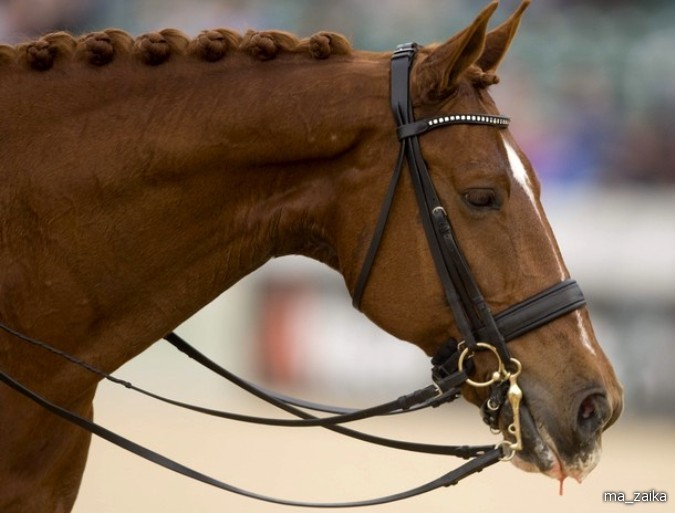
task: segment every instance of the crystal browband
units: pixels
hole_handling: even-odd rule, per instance
[[[473,114],[456,115],[438,116],[417,121],[400,126],[397,130],[399,140],[414,136],[420,135],[430,130],[438,127],[456,124],[460,124],[464,125],[468,124],[493,126],[501,128],[505,128],[509,126],[510,120],[509,116],[499,115]]]

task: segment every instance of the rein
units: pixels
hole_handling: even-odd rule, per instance
[[[14,337],[57,355],[103,379],[175,406],[222,418],[268,425],[302,427],[318,426],[352,438],[401,450],[456,456],[470,460],[436,479],[407,491],[369,500],[335,503],[312,503],[275,498],[248,491],[208,476],[148,449],[46,399],[0,370],[1,381],[52,413],[116,445],[160,466],[223,490],[266,502],[301,507],[332,508],[368,506],[399,501],[451,485],[499,461],[511,460],[522,447],[519,410],[523,394],[516,381],[521,371],[521,364],[510,356],[505,343],[585,305],[583,294],[575,281],[565,280],[496,314],[492,314],[455,239],[450,221],[438,198],[428,169],[421,154],[418,137],[430,130],[451,125],[463,124],[492,126],[500,129],[508,126],[509,118],[500,115],[474,114],[443,116],[415,121],[409,91],[409,75],[418,48],[415,42],[398,46],[391,58],[391,101],[401,145],[395,168],[353,295],[355,307],[360,305],[385,227],[397,185],[405,162],[411,175],[422,223],[445,296],[463,338],[461,342],[449,341],[432,360],[432,384],[383,404],[360,410],[339,408],[308,402],[273,393],[238,377],[220,366],[172,332],[164,339],[201,365],[264,401],[296,417],[292,419],[256,417],[209,409],[176,401],[134,386],[46,343],[27,336],[1,323],[0,328]],[[485,421],[495,429],[504,404],[508,403],[514,420],[508,428],[509,437],[495,445],[469,446],[443,446],[387,439],[347,428],[343,424],[372,417],[398,414],[441,405],[459,398],[461,385],[491,388],[490,396],[483,408]],[[487,381],[476,381],[470,377],[473,369],[472,355],[480,350],[493,352],[496,363],[495,370]],[[327,417],[317,417],[306,410],[328,413]]]
[[[364,441],[394,448],[425,453],[450,455],[472,459],[460,467],[424,484],[406,491],[374,499],[339,503],[318,503],[287,500],[268,496],[249,491],[206,475],[147,448],[54,403],[33,391],[0,370],[0,380],[50,412],[105,440],[146,460],[195,480],[235,494],[266,502],[299,507],[334,508],[369,506],[399,501],[455,484],[460,480],[500,460],[503,456],[501,448],[490,445],[478,446],[438,446],[385,439],[336,425],[355,420],[352,414],[357,413],[360,419],[401,412],[421,403],[423,407],[437,405],[433,398],[438,395],[436,391],[432,394],[429,387],[380,406],[363,410],[349,410],[332,418],[318,418],[292,405],[300,402],[304,408],[334,411],[338,409],[266,392],[224,369],[191,346],[176,334],[172,333],[164,338],[177,348],[199,363],[269,403],[308,422],[304,424],[281,423],[277,425],[318,426]],[[261,424],[268,424],[270,420],[280,421],[284,420],[243,416],[203,409],[166,399],[139,388],[126,381],[120,380],[92,366],[45,343],[23,335],[0,323],[0,329],[26,342],[68,359],[72,363],[124,387],[169,403],[212,415]],[[458,391],[454,390],[451,400],[458,396]]]

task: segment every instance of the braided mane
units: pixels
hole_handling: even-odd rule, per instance
[[[278,31],[248,31],[243,35],[227,29],[204,30],[193,40],[178,30],[169,29],[148,33],[135,38],[122,30],[109,29],[76,37],[66,32],[57,32],[45,35],[36,41],[19,44],[15,46],[0,45],[0,66],[16,65],[38,71],[48,71],[57,62],[73,60],[94,66],[105,66],[121,56],[132,56],[147,65],[154,66],[162,64],[175,57],[190,57],[209,62],[217,62],[233,52],[243,52],[260,61],[267,61],[283,54],[304,54],[314,59],[326,59],[333,55],[348,55],[352,52],[350,42],[342,35],[329,32],[319,32],[308,38],[300,39],[289,33]]]

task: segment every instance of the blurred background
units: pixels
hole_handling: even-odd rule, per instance
[[[505,501],[524,510],[620,511],[623,506],[602,503],[602,492],[659,489],[674,493],[675,413],[675,334],[675,3],[668,0],[535,0],[526,14],[519,35],[499,73],[503,81],[491,91],[504,113],[512,117],[511,129],[542,179],[545,207],[573,277],[580,282],[587,296],[597,335],[625,385],[626,407],[623,419],[606,434],[604,460],[582,487],[569,483],[564,498],[557,497],[557,485],[539,476],[527,476],[504,464],[453,488],[401,505],[381,506],[373,511],[429,510],[488,511]],[[391,339],[353,310],[340,277],[323,266],[297,256],[274,261],[233,287],[177,331],[215,359],[260,384],[308,398],[358,407],[395,397],[428,382],[428,359],[415,348]],[[103,385],[96,402],[98,421],[236,484],[292,498],[328,500],[362,498],[410,487],[447,471],[455,462],[376,450],[314,430],[296,432],[239,426],[174,412]],[[0,42],[18,43],[57,29],[78,33],[115,26],[137,34],[172,26],[194,36],[205,28],[280,29],[307,36],[322,29],[345,33],[359,49],[388,50],[411,39],[423,44],[444,40],[466,26],[486,3],[473,0],[246,0],[0,0]],[[289,511],[281,507],[260,505],[189,483],[95,440],[76,512],[217,511]],[[120,377],[183,399],[260,414],[262,406],[232,390],[159,343],[119,371]],[[475,410],[461,405],[406,419],[371,422],[364,427],[386,435],[450,443],[491,441]],[[514,0],[504,0],[492,23],[500,23],[519,3]]]

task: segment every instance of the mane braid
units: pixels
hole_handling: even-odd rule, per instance
[[[185,55],[189,42],[188,38],[180,31],[173,29],[165,29],[159,32],[153,32],[139,36],[134,43],[134,50],[136,55],[145,63],[151,65],[156,65],[164,63],[173,55]]]
[[[61,63],[76,61],[99,67],[107,65],[120,56],[131,56],[138,61],[149,66],[160,65],[176,57],[190,57],[209,62],[219,61],[233,52],[246,53],[256,60],[267,61],[284,54],[305,55],[313,59],[322,60],[334,55],[345,56],[353,52],[347,37],[335,33],[322,31],[302,40],[290,33],[279,31],[248,31],[243,35],[228,29],[204,30],[192,40],[178,30],[170,28],[144,34],[134,38],[126,32],[118,29],[111,29],[85,34],[77,38],[66,32],[58,32],[47,34],[35,41],[26,42],[13,46],[0,44],[0,67],[18,63],[21,67],[43,72]]]
[[[78,45],[76,49],[76,58],[95,66],[102,66],[111,62],[116,55],[129,54],[134,44],[134,40],[130,35],[123,31],[116,29],[109,29],[101,32],[95,32],[84,35],[78,41]]]
[[[204,30],[194,39],[188,45],[188,54],[210,62],[215,62],[225,57],[229,52],[237,50],[241,43],[241,36],[236,32],[225,29],[218,29],[214,30]]]

